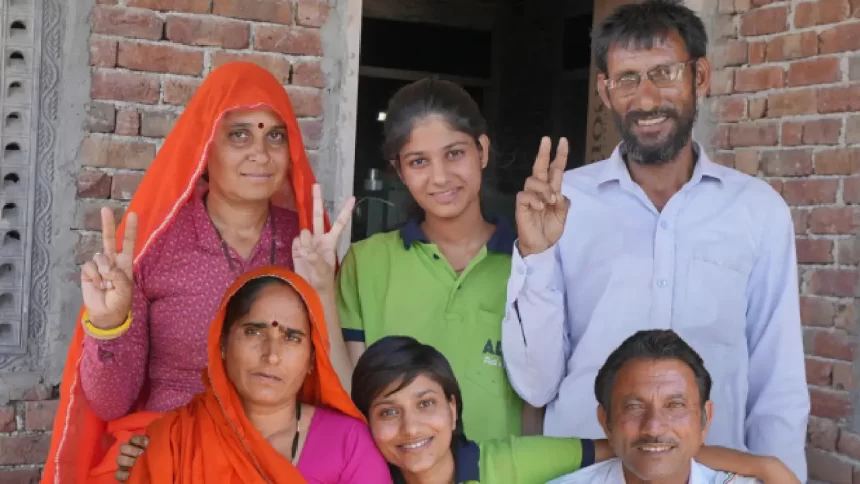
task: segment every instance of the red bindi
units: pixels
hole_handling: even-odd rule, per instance
[[[262,130],[264,127],[264,123],[259,123],[258,126],[258,128]]]
[[[272,327],[276,327],[280,324],[276,321],[274,321],[271,323]]]

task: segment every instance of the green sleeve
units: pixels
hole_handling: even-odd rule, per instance
[[[493,442],[481,445],[481,484],[501,484],[505,482],[516,482],[520,484],[544,484],[549,481],[593,464],[594,460],[594,441],[585,439],[536,436],[512,437],[506,440]],[[516,478],[511,480],[511,475]]]
[[[359,293],[357,266],[355,252],[351,247],[342,262],[337,281],[337,303],[339,316],[345,341],[365,342],[364,325],[362,318],[361,300]]]

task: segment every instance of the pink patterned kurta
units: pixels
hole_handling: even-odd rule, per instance
[[[206,363],[208,327],[227,289],[239,274],[270,263],[272,236],[271,223],[267,223],[248,260],[243,260],[234,250],[230,249],[236,273],[229,266],[218,235],[207,214],[199,193],[180,210],[172,224],[153,244],[139,264],[135,276],[136,285],[133,297],[133,321],[127,333],[112,341],[100,341],[86,336],[81,364],[81,380],[82,388],[94,412],[101,418],[108,421],[121,417],[133,410],[146,380],[148,384],[148,396],[143,409],[162,412],[174,409],[189,402],[192,396],[203,390],[201,375]],[[275,229],[275,264],[292,268],[291,244],[299,232],[298,214],[275,206],[272,213]]]

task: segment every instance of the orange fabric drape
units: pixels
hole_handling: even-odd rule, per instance
[[[135,269],[154,241],[172,222],[176,214],[192,195],[205,168],[216,127],[224,114],[232,110],[268,108],[277,113],[286,124],[290,155],[289,180],[283,191],[275,196],[273,202],[297,210],[302,228],[309,228],[312,220],[312,186],[315,182],[304,148],[298,123],[289,98],[282,85],[265,69],[246,62],[233,62],[215,69],[203,82],[167,137],[130,203],[128,210],[138,215],[138,236],[135,248]],[[90,472],[101,461],[109,462],[106,452],[115,443],[107,431],[107,422],[101,421],[89,408],[79,382],[79,364],[84,336],[80,322],[83,311],[80,312],[70,346],[63,375],[58,411],[54,424],[51,446],[42,479],[43,483],[79,484],[91,481]],[[133,422],[122,422],[117,426],[125,428],[148,422],[151,418],[141,420],[142,416],[132,416]],[[126,223],[124,219],[118,228],[117,235],[120,246]]]
[[[240,398],[226,374],[221,354],[221,333],[228,301],[245,284],[258,277],[274,276],[286,281],[298,292],[307,305],[311,326],[311,340],[315,349],[312,370],[305,380],[299,400],[304,403],[331,408],[358,419],[363,419],[341,384],[328,356],[328,340],[322,305],[316,293],[301,277],[284,268],[265,267],[250,272],[237,280],[227,293],[210,328],[208,344],[208,366],[203,378],[207,390],[185,407],[167,413],[148,428],[149,447],[133,468],[128,484],[170,483],[195,484],[217,483],[232,484],[264,482],[294,484],[306,482],[298,470],[269,444],[245,416]]]

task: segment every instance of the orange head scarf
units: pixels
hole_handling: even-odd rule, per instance
[[[267,482],[291,484],[305,482],[299,471],[270,445],[246,417],[238,394],[226,374],[221,351],[221,338],[228,301],[246,284],[259,277],[274,276],[287,282],[301,296],[308,310],[314,354],[311,373],[305,379],[299,399],[303,403],[326,406],[358,419],[363,418],[341,385],[328,356],[328,340],[321,302],[313,289],[300,277],[285,268],[264,267],[245,274],[229,289],[209,330],[208,349],[208,367],[204,374],[205,392],[197,396],[186,406],[168,413],[147,429],[151,444],[135,464],[128,484],[177,482],[186,484]]]
[[[246,61],[226,64],[215,70],[205,79],[178,120],[146,173],[127,210],[138,215],[138,234],[134,257],[135,268],[157,237],[167,229],[180,209],[193,194],[206,167],[208,154],[218,124],[225,114],[234,110],[267,108],[278,114],[286,125],[290,156],[288,184],[274,198],[273,203],[296,208],[302,228],[309,228],[312,218],[312,189],[315,179],[307,159],[298,123],[287,93],[274,76],[264,69]],[[51,446],[42,479],[43,483],[85,483],[92,467],[103,458],[111,442],[106,441],[106,424],[91,411],[78,381],[84,334],[81,325],[77,324],[69,349],[61,386],[59,407],[54,424]],[[117,229],[117,239],[120,246],[126,224],[124,219]]]

